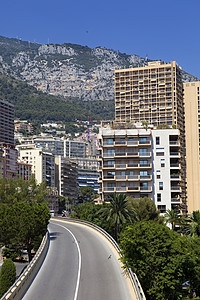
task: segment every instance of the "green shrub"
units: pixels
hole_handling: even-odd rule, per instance
[[[0,298],[5,294],[8,289],[12,286],[16,279],[16,267],[12,260],[10,259],[6,259],[3,264],[1,269],[0,276]]]
[[[21,257],[21,250],[18,249],[18,250],[11,248],[3,248],[2,251],[2,256],[7,258],[7,259],[9,258],[14,261],[17,257]]]

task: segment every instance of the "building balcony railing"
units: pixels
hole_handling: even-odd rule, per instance
[[[170,141],[169,144],[171,146],[180,146],[180,142],[178,141]]]
[[[116,146],[126,146],[127,144],[127,142],[125,141],[115,141],[114,144]]]
[[[171,202],[178,203],[180,203],[180,199],[178,198],[171,198]]]
[[[140,175],[140,180],[142,181],[143,180],[147,181],[148,180],[152,180],[152,175]]]
[[[170,175],[170,179],[174,180],[172,179],[176,180],[180,180],[181,178],[181,176],[179,175]]]
[[[127,141],[127,146],[138,146],[139,142],[138,144],[138,141]]]
[[[181,192],[181,187],[179,186],[171,186],[171,190]]]
[[[180,168],[180,164],[176,163],[172,163],[171,165],[170,163],[170,168]]]
[[[170,152],[170,156],[176,156],[180,157],[180,156],[179,152]]]
[[[119,169],[126,169],[126,164],[116,164],[115,166],[116,170]]]
[[[151,152],[145,152],[147,153],[143,152],[145,153],[139,153],[139,157],[151,157]]]

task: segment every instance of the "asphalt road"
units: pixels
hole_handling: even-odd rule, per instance
[[[52,220],[49,226],[50,236],[50,244],[47,256],[42,266],[29,289],[22,300],[99,300],[129,300],[131,299],[122,270],[117,260],[106,243],[97,235],[89,229],[80,225],[76,224],[60,222]]]

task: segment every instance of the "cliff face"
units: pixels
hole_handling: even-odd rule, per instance
[[[114,69],[117,68],[127,67],[131,65],[135,66],[144,64],[144,59],[136,55],[128,55],[101,47],[92,49],[86,46],[71,44],[56,45],[56,44],[45,45],[21,41],[16,39],[11,39],[0,37],[0,72],[4,74],[8,74],[12,75],[18,79],[22,80],[42,91],[58,96],[67,97],[77,97],[82,100],[114,100]],[[187,73],[183,72],[183,80],[186,81],[196,80],[196,78]]]

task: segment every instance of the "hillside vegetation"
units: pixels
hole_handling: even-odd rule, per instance
[[[88,116],[92,119],[98,119],[96,120],[107,119],[112,119],[114,116],[114,101],[99,101],[87,102],[89,101],[82,102],[76,98],[69,98],[65,99],[44,93],[29,85],[23,82],[7,76],[0,75],[0,97],[4,100],[8,101],[15,105],[15,116],[18,118],[41,123],[48,120],[55,121],[71,122],[77,119],[83,120],[87,120]]]

